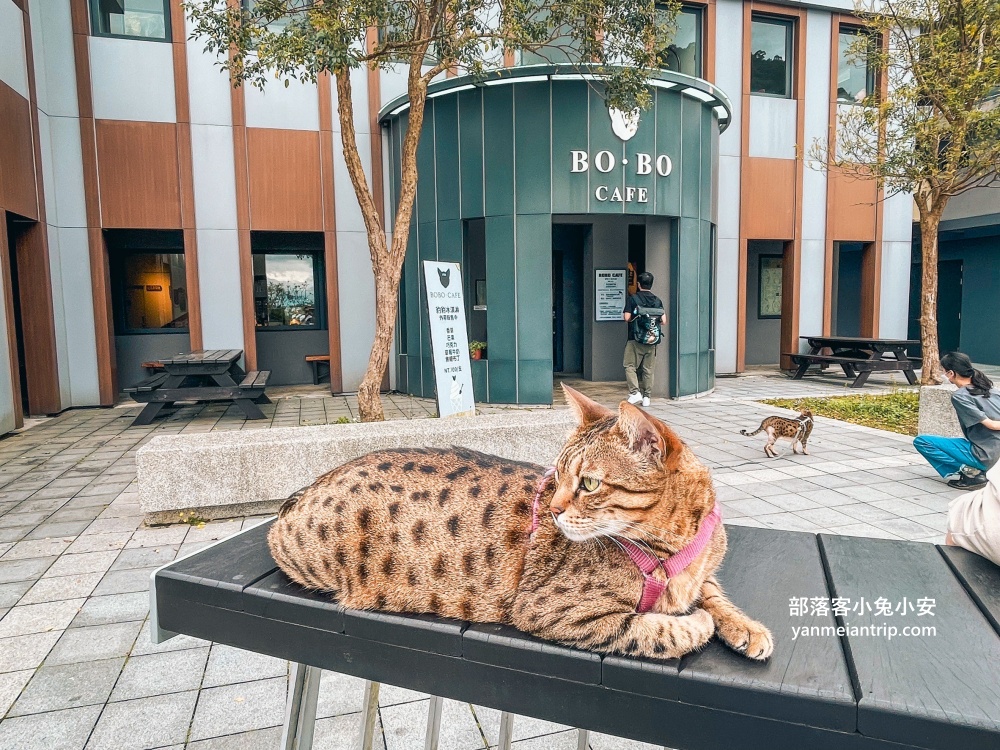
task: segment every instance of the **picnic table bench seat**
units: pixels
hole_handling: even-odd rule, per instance
[[[427,748],[431,748],[442,697],[498,708],[508,716],[520,714],[577,727],[592,730],[671,747],[698,750],[800,748],[814,750],[953,750],[996,750],[1000,745],[1000,569],[964,550],[919,543],[729,526],[729,550],[718,577],[734,602],[770,627],[775,638],[775,654],[765,663],[752,662],[713,641],[703,650],[678,660],[658,661],[594,654],[538,639],[504,625],[461,622],[429,616],[346,609],[328,596],[300,588],[277,569],[265,542],[270,520],[154,571],[151,583],[151,632],[157,642],[181,633],[293,661],[293,677],[286,709],[285,748],[309,749],[321,668],[364,678],[370,687],[382,682],[431,694]],[[931,598],[937,603],[930,617],[908,612],[883,618],[864,608],[846,618],[821,610],[794,617],[789,604],[794,600],[842,597],[874,603],[879,596],[895,601]],[[935,635],[890,638],[836,633],[836,626],[935,626]],[[792,626],[816,627],[816,634],[791,639]],[[374,726],[373,702],[366,691],[366,726]]]
[[[168,377],[166,373],[162,373],[150,377],[141,381],[130,387],[124,389],[124,393],[134,394],[134,393],[154,391],[164,383]]]
[[[790,360],[797,367],[792,379],[801,379],[811,365],[839,365],[848,378],[853,378],[852,387],[862,387],[872,372],[901,371],[911,385],[915,383],[914,364],[907,353],[907,346],[916,342],[898,340],[835,336],[803,336],[809,347],[809,352],[783,352],[782,357]]]
[[[324,376],[329,380],[330,374],[330,364],[331,358],[329,354],[323,355],[305,355],[305,361],[310,365],[313,377],[313,384],[318,385]]]

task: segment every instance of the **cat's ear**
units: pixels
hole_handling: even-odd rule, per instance
[[[581,426],[586,426],[600,419],[614,416],[614,411],[590,399],[581,393],[563,383],[562,387],[568,403],[575,414]]]
[[[651,453],[666,468],[671,468],[674,462],[681,454],[683,444],[679,437],[665,424],[624,400],[620,405],[616,428],[633,451]]]

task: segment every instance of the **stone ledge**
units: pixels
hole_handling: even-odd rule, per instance
[[[150,524],[180,521],[181,514],[210,519],[274,512],[284,498],[339,465],[374,450],[401,447],[448,447],[456,445],[516,460],[548,465],[553,462],[575,422],[570,410],[547,410],[540,412],[512,412],[471,418],[402,420],[373,423],[218,432],[156,437],[137,452],[136,459],[140,506]]]
[[[949,437],[964,437],[956,414],[951,402],[951,394],[956,390],[955,386],[948,384],[934,386],[924,386],[920,388],[918,426],[918,435],[937,435]]]

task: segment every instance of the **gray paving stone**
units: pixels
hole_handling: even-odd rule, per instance
[[[71,623],[70,627],[78,627],[145,620],[149,612],[149,593],[147,591],[103,596],[91,596]]]
[[[210,645],[208,641],[185,635],[177,635],[160,644],[152,644],[149,632],[149,621],[147,620],[143,625],[139,635],[131,652],[132,656],[136,656],[157,653],[163,653],[201,647]]]
[[[422,745],[426,730],[426,723],[429,701],[425,700],[383,708],[380,711],[387,750],[405,750]],[[443,705],[440,738],[441,746],[445,748],[482,748],[486,746],[481,732],[468,704],[445,700]]]
[[[22,513],[9,512],[0,517],[0,528],[6,528],[22,526],[34,526],[43,522],[50,514],[42,512]]]
[[[134,532],[142,523],[142,515],[137,516],[127,516],[114,518],[94,519],[82,533],[86,535],[93,534]]]
[[[187,750],[273,750],[281,745],[281,727],[272,727],[266,729],[256,730],[191,742],[187,746]],[[313,750],[323,750],[323,746],[315,740],[321,731],[322,722],[317,721]],[[344,749],[348,750],[350,743]]]
[[[88,521],[70,521],[48,522],[40,524],[36,527],[23,538],[27,539],[46,539],[51,538],[74,537],[83,531],[88,524]]]
[[[802,494],[790,493],[785,494],[771,495],[766,498],[766,502],[783,511],[796,511],[819,507],[819,504],[814,500]]]
[[[111,567],[110,571],[128,570],[140,568],[155,568],[170,562],[177,556],[179,545],[165,545],[156,547],[147,547],[123,550]]]
[[[512,738],[515,741],[550,735],[565,731],[571,728],[564,725],[524,716],[516,716],[514,720]],[[472,706],[474,716],[487,741],[491,747],[498,745],[501,712],[495,709],[479,706]]]
[[[141,547],[153,547],[165,545],[181,544],[190,528],[185,524],[153,528],[141,528],[134,532],[131,538],[125,546],[129,549]]]
[[[856,519],[861,522],[867,523],[871,523],[875,521],[885,520],[898,517],[889,511],[864,503],[858,503],[853,505],[839,506],[839,511]]]
[[[736,500],[727,502],[726,507],[731,508],[747,516],[755,516],[772,514],[780,511],[780,508],[767,502],[767,501],[755,498]]]
[[[126,622],[86,627],[72,628],[64,632],[46,660],[49,665],[65,664],[111,658],[128,655],[141,627],[142,622]]]
[[[929,527],[907,518],[898,518],[872,522],[873,525],[884,530],[897,535],[904,539],[924,537],[937,533],[939,533],[943,542],[945,530],[944,525],[939,528]]]
[[[360,730],[360,713],[319,720],[316,725],[313,750],[355,750],[357,740]],[[373,739],[373,750],[385,750],[384,733],[380,717],[377,722]],[[231,750],[239,750],[238,747]]]
[[[400,687],[391,685],[383,684],[380,689],[379,698],[379,706],[384,707],[426,699],[430,696],[426,694]]]
[[[111,700],[118,701],[199,689],[209,652],[208,646],[180,651],[162,653],[131,657],[125,666],[111,696]]]
[[[858,523],[849,525],[834,527],[829,529],[829,533],[850,536],[859,536],[875,538],[892,539],[898,540],[900,537],[889,532],[866,523]]]
[[[47,632],[9,638],[0,639],[0,673],[4,673],[29,669],[34,669],[40,665],[60,637],[60,632]]]
[[[189,739],[196,740],[282,725],[287,683],[286,678],[280,677],[270,679],[202,689],[192,724]]]
[[[66,550],[72,543],[72,539],[60,538],[53,538],[49,539],[23,540],[13,545],[2,557],[3,561],[22,559],[52,557],[57,556]]]
[[[86,750],[143,750],[147,748],[158,748],[184,742],[198,696],[197,690],[185,692],[107,704],[86,746]]]
[[[117,552],[123,548],[132,536],[131,532],[117,532],[111,533],[92,534],[78,537],[68,549],[68,553],[73,554],[108,551],[113,550]]]
[[[140,592],[149,592],[150,576],[154,568],[148,567],[108,572],[94,591],[94,596]]]
[[[769,528],[790,531],[819,532],[825,530],[821,524],[802,518],[794,512],[784,512],[775,514],[760,516],[755,519],[762,523],[764,527]]]
[[[321,676],[320,688],[317,706],[317,716],[323,718],[358,712],[363,708],[363,701],[364,680],[351,676],[329,671],[322,671]]]
[[[68,600],[15,606],[0,622],[0,639],[24,635],[62,630],[66,628],[86,601],[82,598]]]
[[[511,747],[517,750],[575,750],[578,746],[578,733],[575,729],[558,733],[513,742]]]
[[[926,508],[914,502],[898,498],[891,498],[893,499],[881,500],[872,502],[871,505],[878,508],[892,513],[897,516],[903,517],[921,515],[927,512]]]
[[[43,574],[57,558],[51,557],[44,558],[32,558],[20,560],[0,561],[0,583],[6,583],[18,581],[35,580]]]
[[[590,735],[590,748],[593,750],[662,750],[662,746],[649,744],[608,735],[592,732]]]
[[[99,572],[103,572],[109,569],[118,555],[118,550],[105,551],[76,554],[64,554],[46,571],[46,575],[50,577]]]
[[[14,606],[21,598],[32,586],[32,581],[26,580],[0,584],[0,607],[8,608]]]
[[[41,714],[9,718],[0,723],[0,747],[21,750],[82,750],[102,710],[102,706],[96,705]]]
[[[24,596],[20,603],[25,604],[56,601],[89,596],[101,579],[102,573],[85,574],[39,579]]]
[[[835,508],[822,507],[797,511],[796,515],[808,521],[819,525],[828,528],[835,526],[841,526],[854,523],[855,519],[851,516],[846,514]]]
[[[11,715],[26,715],[90,705],[102,705],[107,701],[124,663],[124,658],[118,658],[66,665],[44,666],[37,670],[11,711]]]
[[[288,665],[286,661],[221,644],[213,644],[204,677],[204,688],[275,677],[286,677],[288,673]]]
[[[0,717],[4,716],[20,694],[23,689],[31,679],[35,672],[29,669],[19,671],[0,674]]]

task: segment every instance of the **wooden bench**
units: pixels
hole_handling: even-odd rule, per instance
[[[141,363],[141,367],[145,369],[149,374],[153,374],[157,372],[162,372],[165,368],[161,362],[157,361],[149,361]]]
[[[158,388],[167,380],[168,376],[165,372],[150,377],[130,387],[124,389],[125,393],[131,394],[151,392]],[[140,399],[133,397],[138,402]]]
[[[305,361],[311,366],[313,378],[313,384],[316,385],[320,384],[321,378],[325,377],[328,382],[330,378],[330,363],[331,357],[328,355],[309,355],[305,356]],[[325,373],[320,371],[325,368]]]
[[[154,571],[151,581],[151,633],[156,643],[182,633],[294,662],[286,707],[283,749],[309,750],[322,668],[367,679],[360,747],[370,749],[378,702],[378,684],[383,682],[431,694],[426,748],[437,747],[442,696],[502,710],[499,750],[509,749],[513,713],[580,727],[580,747],[585,747],[589,730],[687,750],[771,750],[788,748],[818,750],[996,750],[1000,745],[1000,568],[963,550],[919,543],[729,526],[729,551],[718,576],[734,602],[773,630],[776,651],[765,664],[749,661],[715,642],[679,660],[659,661],[600,655],[537,639],[504,625],[470,623],[425,616],[345,609],[330,597],[300,588],[278,570],[266,546],[270,520]],[[791,603],[836,598],[862,603],[859,611],[835,616],[831,610],[794,613]],[[889,638],[855,628],[933,626],[935,634]],[[887,617],[876,614],[878,597],[914,606]],[[915,607],[926,599],[935,602],[931,615],[917,616]],[[792,627],[815,628],[800,634],[793,640]]]

